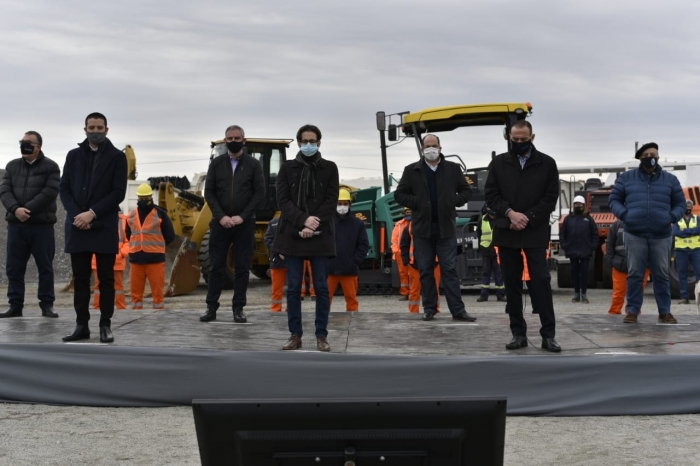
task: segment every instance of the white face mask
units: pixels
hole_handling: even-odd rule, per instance
[[[349,207],[347,206],[337,206],[337,210],[338,214],[342,215],[346,215],[349,211]]]
[[[425,158],[430,161],[434,161],[438,159],[440,154],[440,152],[438,148],[430,147],[424,149],[423,153]]]

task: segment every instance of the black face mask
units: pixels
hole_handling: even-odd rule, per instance
[[[532,141],[521,142],[517,142],[511,141],[511,153],[512,153],[518,156],[522,156],[526,154],[530,151],[532,147]]]
[[[687,216],[691,215],[692,211],[691,209],[687,209],[685,212],[686,217]]]
[[[25,155],[31,155],[34,151],[34,147],[31,142],[25,141],[20,146],[21,153]]]
[[[152,200],[147,201],[145,200],[140,200],[137,202],[137,206],[141,208],[146,208],[152,205]]]
[[[652,157],[646,157],[641,159],[641,164],[643,168],[647,169],[651,169],[656,167],[657,166],[657,162],[656,158]]]
[[[229,153],[235,154],[241,151],[244,145],[245,144],[241,141],[232,141],[226,143],[227,149],[231,152]]]
[[[584,207],[575,207],[574,209],[574,213],[577,214],[582,214],[584,209],[582,208]]]

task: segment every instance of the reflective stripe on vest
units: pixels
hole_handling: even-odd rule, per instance
[[[695,249],[700,248],[700,235],[695,235],[688,237],[683,238],[681,237],[675,237],[675,249]],[[682,231],[687,228],[697,228],[697,215],[692,215],[689,220],[687,227],[685,222],[683,218],[677,224],[680,230]]]
[[[148,253],[165,254],[165,242],[160,227],[162,222],[154,207],[141,225],[137,209],[134,209],[129,215],[128,221],[131,232],[129,253],[135,253],[142,251]]]
[[[483,215],[481,225],[481,239],[480,246],[486,248],[490,247],[492,240],[492,231],[490,222],[487,219],[486,215]]]

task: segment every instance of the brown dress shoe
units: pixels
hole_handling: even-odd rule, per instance
[[[659,323],[672,324],[677,324],[678,322],[676,318],[670,313],[665,314],[659,315],[658,321]]]
[[[326,338],[322,337],[318,337],[317,340],[317,347],[318,351],[325,352],[330,352],[331,349],[329,343],[328,343]]]
[[[623,323],[637,323],[637,318],[639,317],[635,314],[631,313],[627,313],[624,319],[623,318]]]
[[[282,348],[282,350],[296,350],[301,348],[302,346],[302,341],[300,336],[296,335],[292,335],[285,345]]]
[[[689,300],[684,298],[685,299],[681,299],[678,303],[679,304],[689,304]]]

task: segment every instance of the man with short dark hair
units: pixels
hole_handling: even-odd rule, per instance
[[[440,265],[447,304],[454,320],[471,322],[477,319],[468,314],[461,296],[460,280],[456,268],[457,245],[456,218],[456,207],[464,205],[471,197],[472,193],[460,166],[453,162],[447,161],[442,153],[439,138],[431,133],[423,137],[422,156],[419,161],[406,166],[395,194],[396,203],[412,209],[412,232],[414,240],[415,261],[420,274],[422,300],[424,311],[423,321],[431,321],[438,312],[438,290],[434,275],[436,255]]]
[[[523,250],[527,261],[530,278],[528,286],[534,309],[538,312],[541,323],[542,348],[550,352],[560,352],[561,348],[555,339],[555,321],[551,285],[551,279],[547,265],[547,252],[550,234],[550,214],[554,211],[559,194],[559,177],[556,163],[553,158],[537,150],[533,144],[535,137],[530,123],[521,119],[512,126],[510,133],[510,151],[494,157],[489,167],[485,188],[486,203],[496,214],[493,243],[498,248],[507,301],[506,311],[509,315],[512,340],[505,347],[510,351],[528,346],[526,321],[523,316],[522,285],[524,264]]]
[[[651,269],[653,288],[659,314],[658,323],[675,325],[677,321],[671,313],[671,302],[669,273],[670,257],[673,239],[672,232],[672,225],[680,220],[686,210],[686,202],[680,182],[676,176],[663,170],[659,163],[658,144],[651,142],[640,147],[635,154],[635,158],[641,161],[639,167],[621,174],[617,179],[609,197],[609,205],[616,217],[625,222],[624,243],[628,266],[627,289],[627,308],[623,323],[636,323],[643,303],[643,283],[647,266]]]
[[[330,310],[330,303],[328,286],[329,260],[336,256],[334,221],[339,190],[339,178],[336,164],[323,158],[319,151],[322,136],[319,128],[313,125],[304,125],[298,131],[296,137],[300,150],[294,159],[286,161],[281,167],[277,179],[277,200],[281,213],[278,230],[273,246],[274,251],[285,256],[287,264],[287,283],[288,326],[291,335],[282,350],[296,350],[302,348],[302,336],[301,289],[304,259],[311,261],[313,278],[316,294],[315,309],[316,313],[315,332],[318,351],[329,352],[330,346],[327,340],[327,328]]]
[[[72,334],[62,338],[66,342],[90,339],[89,319],[91,264],[93,255],[95,255],[100,294],[100,342],[114,342],[111,323],[115,305],[114,266],[119,247],[119,205],[125,197],[127,181],[127,162],[124,153],[115,147],[107,137],[108,132],[107,119],[102,113],[91,113],[85,120],[85,140],[67,154],[60,185],[60,196],[67,213],[65,227],[65,252],[71,254],[71,264],[74,277],[74,304],[76,315],[76,326]]]
[[[37,266],[39,277],[38,297],[43,317],[59,317],[52,307],[55,301],[53,260],[55,253],[55,243],[54,226],[56,220],[58,188],[60,180],[60,168],[54,161],[46,157],[41,149],[43,141],[41,135],[34,131],[27,131],[20,142],[21,157],[8,162],[0,187],[0,198],[6,210],[6,219],[8,223],[6,272],[8,279],[8,291],[9,309],[0,315],[0,318],[22,316],[25,296],[25,273],[29,258],[33,256]]]
[[[211,261],[206,301],[207,307],[206,313],[200,317],[200,321],[207,322],[215,320],[223,285],[223,277],[229,250],[232,244],[235,252],[234,291],[232,302],[233,320],[237,323],[247,323],[247,318],[243,310],[247,302],[246,296],[255,241],[256,211],[264,201],[264,180],[260,162],[244,150],[246,140],[243,128],[237,125],[232,125],[225,130],[225,140],[228,151],[212,160],[207,173],[205,188],[205,198],[212,212],[210,227],[209,247]]]

